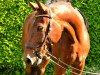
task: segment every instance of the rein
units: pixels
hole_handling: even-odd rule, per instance
[[[66,69],[66,67],[69,67],[78,71],[82,71],[82,70],[76,68],[70,65],[67,64],[65,62],[61,61],[59,58],[56,57],[50,53],[47,53],[47,55],[49,55],[50,57],[52,57],[50,58],[51,61],[60,67],[64,69]],[[88,75],[89,74],[89,75],[100,75],[100,73],[93,73],[93,72],[89,72],[89,71],[83,71],[84,74]],[[77,73],[76,72],[73,72],[71,71],[73,74],[75,74],[75,75],[80,75]],[[61,64],[65,65],[66,67],[62,66]],[[54,61],[53,59],[57,60],[57,62]],[[48,57],[46,56],[47,59]],[[53,58],[52,60],[51,58]],[[62,63],[60,64],[60,63]]]

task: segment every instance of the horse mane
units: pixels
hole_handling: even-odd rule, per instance
[[[86,17],[82,11],[78,9],[78,10],[82,16],[84,20],[84,22],[87,28],[88,28],[88,22],[86,18]]]
[[[62,1],[71,2],[71,0],[47,0],[45,4],[48,6],[49,5],[55,2]]]
[[[49,5],[53,3],[54,2],[56,1],[54,0],[47,0],[45,4],[48,6]]]

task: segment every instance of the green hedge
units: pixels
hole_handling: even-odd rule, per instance
[[[25,10],[30,8],[25,7],[28,5],[25,5],[24,1],[20,0],[19,1],[17,0],[0,0],[0,70],[1,72],[5,71],[9,72],[10,70],[19,69],[23,67],[23,62],[22,64],[23,58],[23,50],[21,48],[21,39],[22,31],[22,27],[24,20],[25,17],[28,13],[29,15],[29,10]]]
[[[25,18],[33,11],[26,3],[24,0],[0,0],[0,75],[9,75],[13,75],[14,72],[16,75],[20,75],[22,73],[24,69],[23,60],[23,51],[21,45],[22,29]],[[100,66],[100,0],[73,0],[73,5],[77,7],[82,11],[83,11],[87,18],[89,25],[89,31],[91,42],[91,47],[89,55],[86,61],[86,66],[91,68],[95,67],[99,69],[100,71],[100,67],[97,66]],[[46,68],[50,69],[46,71],[46,74],[50,74],[53,68],[49,66],[49,67]],[[43,2],[45,1],[40,0]],[[51,63],[50,65],[52,65]],[[10,74],[9,73],[10,71]]]

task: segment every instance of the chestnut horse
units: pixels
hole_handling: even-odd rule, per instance
[[[64,75],[65,71],[69,67],[61,63],[58,63],[59,62],[59,60],[73,67],[72,70],[72,75],[81,75],[85,65],[85,60],[88,54],[90,47],[90,41],[88,33],[86,26],[86,24],[84,21],[84,19],[80,13],[76,8],[73,8],[70,2],[66,2],[60,1],[61,2],[56,2],[47,6],[41,3],[37,0],[34,0],[37,2],[35,3],[29,2],[30,5],[35,11],[30,14],[27,18],[24,24],[23,32],[22,37],[22,46],[24,50],[24,57],[26,65],[26,75],[43,75],[45,71],[45,69],[51,58],[49,58],[51,57],[47,54],[50,53],[55,57],[59,59],[58,62],[56,61],[58,60],[53,59],[51,59],[60,65],[64,67],[61,67],[56,64],[55,65],[55,69],[54,74],[57,75]],[[80,70],[77,70],[78,69]]]

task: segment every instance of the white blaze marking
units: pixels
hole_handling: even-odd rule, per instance
[[[31,60],[31,63],[32,65],[36,62],[37,58],[35,57],[31,58],[29,54],[28,53],[27,58]]]

